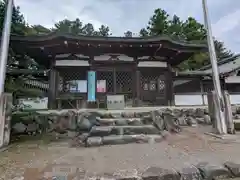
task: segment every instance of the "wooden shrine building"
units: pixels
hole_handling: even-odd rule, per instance
[[[70,34],[64,34],[52,33],[52,34],[40,36],[11,36],[11,46],[19,53],[26,53],[38,63],[49,69],[49,81],[48,104],[50,109],[59,108],[74,108],[67,105],[75,106],[75,108],[87,107],[94,104],[97,107],[103,106],[107,95],[124,95],[126,104],[131,106],[154,105],[172,105],[174,100],[173,79],[175,75],[173,68],[197,52],[208,50],[206,44],[194,44],[175,41],[168,37],[163,36],[159,37],[134,38],[116,37],[74,36]],[[88,76],[88,72],[95,72],[95,91],[96,101],[93,103],[88,103],[89,80]]]

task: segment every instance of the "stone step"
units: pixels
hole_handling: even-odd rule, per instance
[[[98,136],[102,137],[112,135],[123,135],[140,134],[159,134],[159,130],[155,127],[152,125],[142,125],[140,126],[96,126],[92,127],[91,132],[90,130],[89,136]]]
[[[140,125],[144,125],[145,123],[145,125],[153,123],[151,122],[153,121],[149,118],[97,118],[97,120],[100,124],[112,126],[116,125],[117,126],[135,125],[137,126]]]
[[[86,142],[87,147],[101,146],[104,145],[117,145],[121,144],[138,143],[151,143],[149,144],[161,142],[163,139],[164,141],[164,136],[158,135],[110,135],[112,136],[100,137],[89,137],[87,140],[87,144]]]

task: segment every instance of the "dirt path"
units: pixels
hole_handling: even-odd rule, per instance
[[[97,174],[110,173],[126,169],[136,169],[142,171],[150,166],[159,166],[165,168],[181,168],[190,164],[195,164],[201,161],[206,161],[216,163],[221,163],[229,160],[233,160],[240,163],[238,152],[240,148],[240,144],[236,143],[226,143],[226,141],[217,140],[203,134],[201,129],[192,128],[188,128],[179,134],[170,136],[167,140],[157,144],[138,144],[120,145],[91,148],[69,148],[68,143],[40,144],[38,142],[30,143],[24,143],[14,146],[7,151],[0,154],[0,169],[1,179],[11,179],[17,176],[22,176],[24,171],[30,168],[35,168],[39,171],[43,170],[46,166],[51,166],[54,164],[62,164],[67,165],[85,170],[90,174],[96,173]],[[36,171],[32,171],[33,174]]]

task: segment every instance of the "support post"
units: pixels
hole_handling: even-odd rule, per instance
[[[204,80],[200,79],[200,91],[202,98],[203,105],[207,105],[206,104],[204,96],[204,88],[203,81]]]
[[[135,72],[134,73],[134,79],[133,83],[134,89],[133,87],[134,91],[134,105],[135,107],[139,107],[140,105],[140,71],[136,68]]]
[[[204,17],[204,21],[207,33],[207,38],[209,51],[212,68],[213,74],[213,79],[214,89],[216,93],[215,100],[216,103],[213,105],[215,105],[216,115],[217,120],[221,126],[221,134],[226,134],[227,132],[226,124],[225,119],[224,102],[222,94],[220,82],[218,69],[217,62],[216,53],[213,38],[210,21],[208,17],[208,11],[207,7],[206,0],[202,0],[203,11]]]
[[[224,91],[224,95],[225,107],[225,116],[227,128],[227,133],[230,134],[235,134],[235,130],[234,125],[232,111],[231,106],[230,97],[229,93],[226,91]]]
[[[48,98],[48,109],[52,109],[56,108],[56,76],[57,78],[56,73],[55,65],[56,59],[55,61],[55,56],[49,61],[51,62],[50,67],[49,77],[49,81]]]
[[[165,74],[165,81],[166,89],[167,105],[170,106],[174,106],[175,102],[174,104],[174,93],[173,80],[173,76],[172,69],[170,64],[167,64],[167,72]]]
[[[6,68],[8,56],[9,44],[11,28],[12,15],[13,7],[13,0],[9,0],[7,1],[6,2],[7,6],[6,8],[6,12],[5,14],[3,28],[1,42],[1,46],[0,51],[1,49],[0,56],[0,97],[4,91],[5,82],[6,72]]]

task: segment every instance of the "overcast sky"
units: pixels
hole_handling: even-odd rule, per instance
[[[72,19],[72,20],[78,18],[86,23],[91,22],[97,29],[101,24],[108,25],[111,29],[114,36],[122,36],[125,31],[129,30],[135,33],[138,33],[140,29],[146,26],[149,19],[155,8],[161,8],[167,11],[170,15],[177,14],[181,19],[185,19],[189,16],[195,17],[198,21],[203,22],[203,16],[201,6],[201,0],[15,0],[15,4],[19,6],[26,20],[30,25],[35,24],[40,24],[48,27],[52,27],[54,23],[65,18]],[[208,4],[212,27],[214,36],[225,42],[226,46],[235,52],[240,52],[240,0],[208,0]]]

